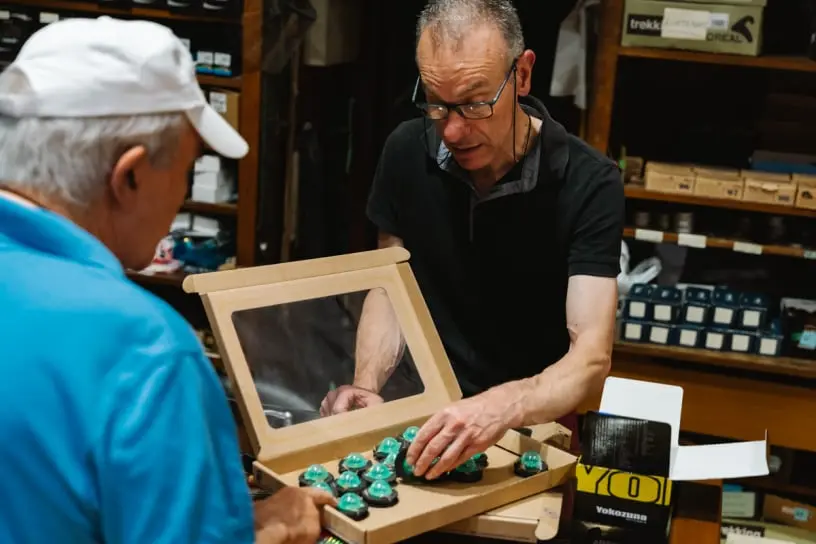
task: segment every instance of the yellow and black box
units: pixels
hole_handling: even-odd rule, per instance
[[[669,478],[672,446],[672,432],[670,424],[593,412],[585,415],[581,457],[576,467],[576,486],[574,518],[587,524],[619,528],[650,536],[661,537],[667,534],[672,510],[672,483]]]

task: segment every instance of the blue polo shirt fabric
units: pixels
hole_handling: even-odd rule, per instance
[[[240,460],[235,425],[223,388],[189,324],[163,301],[131,282],[112,253],[94,237],[63,217],[49,211],[17,202],[0,193],[0,502],[0,543],[27,544],[53,543],[70,544],[254,543],[252,505]]]

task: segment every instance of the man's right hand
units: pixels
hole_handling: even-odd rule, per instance
[[[314,544],[320,536],[321,528],[321,520],[320,509],[326,505],[336,505],[336,500],[331,495],[316,489],[309,488],[283,487],[270,497],[255,503],[255,527],[257,544]]]
[[[362,408],[384,403],[384,399],[377,394],[368,390],[351,385],[343,385],[336,389],[329,392],[322,402],[320,409],[320,413],[322,417],[347,412],[353,409]]]

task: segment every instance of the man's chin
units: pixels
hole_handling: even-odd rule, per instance
[[[453,156],[457,163],[463,168],[467,170],[477,170],[484,167],[487,163],[483,147],[484,146],[480,145],[477,147],[465,150],[457,150],[453,151]]]

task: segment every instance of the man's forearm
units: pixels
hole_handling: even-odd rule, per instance
[[[565,356],[539,374],[530,378],[507,383],[497,387],[505,398],[513,399],[511,411],[514,426],[518,427],[550,422],[573,412],[591,394],[600,390],[610,368],[610,354],[608,350],[588,349],[575,346]]]
[[[395,369],[402,357],[405,344],[397,317],[387,293],[382,289],[373,289],[368,294],[364,302],[357,334],[356,359],[354,385],[375,392],[379,392]]]

